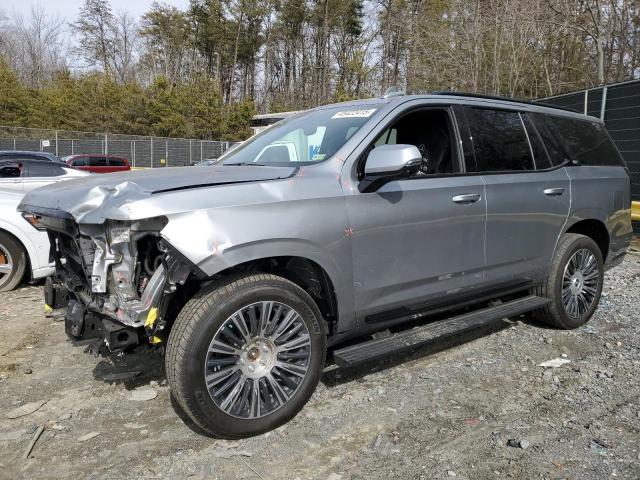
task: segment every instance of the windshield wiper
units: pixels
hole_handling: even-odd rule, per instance
[[[238,163],[226,163],[222,165],[233,166],[266,166],[268,165],[258,163],[250,162],[242,162]]]

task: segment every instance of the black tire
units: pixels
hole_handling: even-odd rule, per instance
[[[10,263],[12,266],[10,273],[0,273],[0,292],[13,290],[23,279],[27,264],[27,259],[26,254],[22,246],[12,236],[0,231],[0,263],[5,264]]]
[[[539,296],[550,299],[551,303],[546,307],[535,312],[536,318],[549,325],[563,329],[574,329],[583,325],[590,319],[597,308],[600,299],[603,283],[603,276],[604,272],[602,254],[597,244],[590,238],[584,235],[569,233],[561,237],[552,261],[548,277],[543,285],[534,289],[534,293]],[[597,283],[595,296],[589,307],[582,314],[575,316],[570,315],[564,305],[562,300],[563,278],[567,264],[576,253],[584,248],[593,254],[597,263]]]
[[[268,274],[252,274],[237,278],[225,280],[205,288],[188,301],[177,317],[169,336],[165,361],[167,377],[173,396],[180,407],[199,427],[213,435],[224,438],[242,438],[260,434],[278,427],[293,418],[307,402],[317,386],[324,364],[326,352],[326,337],[324,319],[312,298],[297,285],[283,278]],[[308,330],[310,341],[306,375],[298,384],[297,390],[277,410],[257,418],[239,418],[226,412],[216,404],[209,392],[205,379],[205,372],[210,344],[227,320],[242,308],[263,301],[272,301],[290,305],[299,315]]]

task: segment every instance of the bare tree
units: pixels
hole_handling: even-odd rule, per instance
[[[0,41],[0,51],[25,84],[35,88],[42,88],[52,77],[56,72],[66,68],[67,43],[64,38],[65,24],[61,17],[48,15],[42,6],[33,6],[28,17],[15,13],[10,23],[5,20],[5,29]]]
[[[137,51],[138,41],[138,25],[135,19],[127,11],[122,11],[117,14],[114,23],[114,47],[112,53],[112,61],[117,79],[122,83],[130,82],[134,80],[135,66],[136,59],[135,55]]]

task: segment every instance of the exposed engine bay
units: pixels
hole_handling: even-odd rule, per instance
[[[169,300],[192,273],[198,274],[198,269],[168,244],[159,234],[167,222],[166,218],[158,217],[137,221],[107,221],[102,224],[77,224],[70,217],[62,216],[40,216],[39,221],[48,231],[51,247],[51,255],[56,267],[55,281],[48,278],[45,288],[45,302],[51,308],[66,308],[65,325],[68,334],[75,338],[103,338],[110,351],[118,351],[145,341],[151,344],[162,344],[166,322],[165,316]]]

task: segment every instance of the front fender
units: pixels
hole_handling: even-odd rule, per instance
[[[335,258],[323,248],[308,241],[299,239],[279,239],[262,240],[240,245],[236,245],[211,255],[198,264],[199,268],[209,276],[214,275],[228,268],[244,263],[265,258],[285,256],[292,256],[305,258],[316,263],[326,271],[338,293],[350,283],[345,278]]]
[[[353,292],[351,242],[343,196],[329,198],[258,204],[228,208],[200,210],[168,216],[169,220],[161,234],[170,244],[208,276],[212,276],[231,267],[257,260],[276,257],[301,257],[312,261],[324,269],[334,286],[340,319],[339,327],[350,324],[353,317]]]

